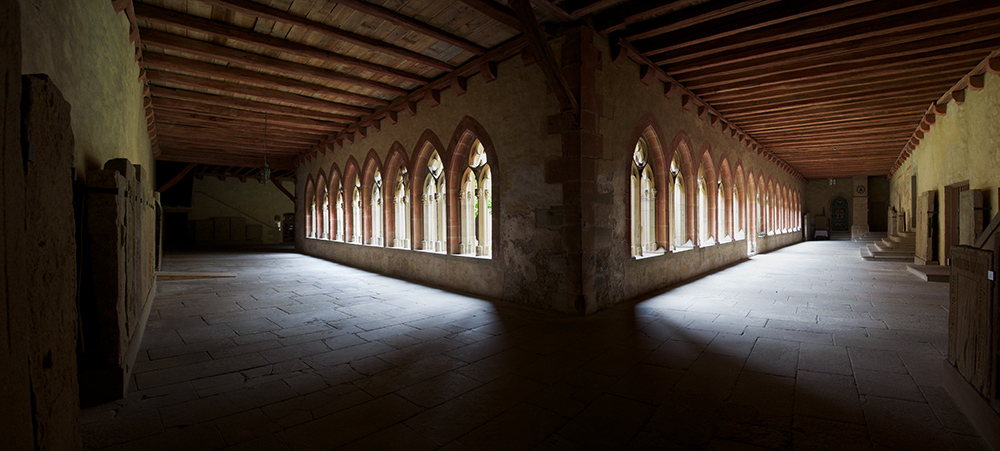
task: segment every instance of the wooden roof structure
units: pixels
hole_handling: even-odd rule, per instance
[[[546,33],[555,33],[565,24],[584,23],[610,38],[616,58],[624,55],[643,65],[643,76],[656,76],[752,143],[754,147],[808,179],[889,173],[937,114],[944,114],[952,92],[976,85],[977,71],[996,70],[1000,35],[1000,2],[979,0],[671,0],[271,0],[111,0],[119,10],[127,10],[134,27],[133,38],[149,89],[146,107],[151,136],[159,159],[246,168],[261,166],[265,151],[272,168],[291,170],[296,159],[363,136],[403,111],[415,112],[417,100],[435,101],[443,89],[463,90],[469,76],[496,77],[496,62],[515,56]]]

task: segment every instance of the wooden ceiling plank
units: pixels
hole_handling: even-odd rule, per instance
[[[436,39],[477,55],[482,55],[486,53],[486,49],[466,39],[399,13],[395,11],[361,0],[337,0],[337,3],[371,16],[385,20],[398,26],[406,28]]]
[[[165,109],[157,108],[156,111],[158,123],[185,123],[214,126],[228,126],[241,128],[245,131],[263,134],[265,126],[264,122],[250,122],[240,119],[220,117],[211,115],[186,112],[181,112]],[[304,126],[289,125],[268,121],[267,125],[268,133],[277,136],[282,132],[290,133],[306,142],[313,144],[313,141],[319,141],[326,132],[322,130],[310,129]]]
[[[316,108],[325,111],[345,113],[354,115],[363,116],[372,113],[369,109],[327,101],[291,93],[264,88],[259,88],[247,85],[239,85],[221,81],[154,70],[146,72],[151,82],[157,85],[170,84],[203,89],[210,89],[233,94],[237,94],[293,104],[299,106]]]
[[[265,120],[265,113],[262,113],[229,107],[190,102],[171,98],[155,97],[153,108],[184,112],[199,113],[222,117],[236,118],[251,122],[264,124]],[[267,113],[266,117],[269,124],[279,124],[300,127],[327,132],[338,131],[344,127],[335,123],[276,113]]]
[[[242,51],[232,48],[151,29],[142,29],[143,44],[149,46],[227,62],[233,64],[281,73],[286,75],[308,77],[331,82],[347,83],[398,95],[404,95],[409,92],[407,89],[358,77],[343,74],[318,67],[302,64]]]
[[[479,11],[492,19],[518,31],[521,31],[521,25],[517,18],[515,13],[510,9],[491,0],[459,0],[463,3]]]
[[[882,75],[887,75],[893,73],[904,73],[918,65],[927,62],[940,64],[940,59],[949,58],[963,61],[971,55],[979,55],[979,59],[986,53],[981,47],[972,44],[953,48],[937,50],[909,56],[888,58],[880,61],[872,61],[864,65],[846,64],[781,72],[765,72],[749,73],[742,76],[731,76],[703,77],[699,79],[678,79],[693,90],[736,84],[762,85],[770,83],[787,83],[819,77],[832,78],[861,75],[876,73]]]
[[[842,83],[863,83],[869,80],[888,80],[898,77],[904,77],[910,74],[932,74],[954,69],[958,67],[965,67],[977,57],[978,52],[968,52],[962,54],[925,61],[918,65],[910,64],[906,61],[881,67],[872,74],[862,73],[847,77],[838,74],[820,75],[793,80],[778,79],[752,84],[739,83],[732,85],[728,85],[699,89],[698,94],[708,97],[755,93],[786,92],[792,90],[802,90],[808,88],[825,87]]]
[[[234,68],[153,52],[144,52],[143,64],[147,69],[167,70],[205,77],[221,78],[227,80],[248,83],[256,86],[279,90],[287,88],[303,91],[312,96],[326,96],[364,103],[370,105],[389,105],[389,101],[384,99],[362,95],[353,92],[288,78],[261,73],[249,70]]]
[[[263,163],[262,159],[253,157],[247,157],[236,154],[217,154],[215,155],[203,152],[183,150],[166,146],[161,146],[161,155],[157,157],[157,161],[172,161],[189,163],[193,162],[198,163],[215,163],[221,161],[226,161],[230,163],[245,166],[261,165]],[[294,169],[290,158],[276,159],[268,159],[269,165],[274,169]]]
[[[815,33],[809,36],[794,37],[733,51],[713,54],[693,59],[685,54],[675,58],[651,58],[676,76],[687,75],[694,77],[739,72],[749,66],[768,67],[778,64],[802,63],[830,57],[857,60],[859,52],[879,51],[878,55],[887,56],[888,52],[899,53],[921,49],[925,50],[930,46],[951,45],[977,41],[990,36],[989,31],[995,31],[998,14],[959,17],[950,22],[912,29],[895,30],[891,27],[876,29],[868,27],[846,27],[840,31]],[[959,34],[974,31],[978,33]],[[898,47],[907,45],[910,49]]]
[[[623,3],[623,0],[599,0],[577,7],[570,10],[570,13],[573,17],[578,18],[603,10],[619,4]],[[686,1],[678,1],[674,3],[686,3]]]
[[[249,139],[244,139],[228,136],[213,137],[212,135],[190,136],[183,136],[176,134],[168,134],[163,137],[164,143],[176,145],[180,144],[189,145],[196,145],[238,148],[262,154],[263,150],[263,140]],[[297,144],[291,144],[279,142],[272,142],[268,140],[268,152],[285,151],[298,152],[309,148],[309,145]]]
[[[250,45],[261,47],[272,51],[325,61],[334,64],[357,68],[376,74],[394,78],[404,81],[419,84],[425,84],[431,82],[427,78],[405,71],[359,59],[260,33],[230,24],[210,20],[142,3],[136,3],[136,13],[139,18],[150,22],[173,26],[211,35],[216,38],[238,41]]]
[[[779,7],[764,17],[744,17],[735,24],[722,21],[700,24],[695,28],[682,29],[633,42],[636,48],[648,56],[671,52],[685,52],[694,57],[701,56],[706,52],[724,52],[750,46],[772,42],[785,38],[805,36],[813,33],[826,32],[854,24],[869,23],[875,24],[889,17],[900,15],[910,16],[913,23],[922,23],[938,19],[946,22],[946,17],[958,13],[955,6],[948,6],[956,0],[882,0],[865,3],[859,2],[846,3],[847,8],[837,8],[825,3],[821,6],[832,8],[820,14],[807,15],[792,21],[780,20],[785,15]],[[755,26],[759,21],[771,25],[762,27]],[[810,5],[814,2],[800,2]]]
[[[310,109],[280,105],[254,100],[211,94],[188,90],[155,86],[150,87],[154,100],[159,97],[169,98],[207,105],[212,105],[230,108],[238,108],[250,111],[276,113],[292,116],[343,124],[356,122],[356,117],[352,116],[317,111]]]
[[[901,96],[927,95],[931,96],[942,91],[941,84],[938,80],[919,84],[907,85],[903,88],[896,87],[863,89],[858,89],[826,94],[804,95],[797,93],[792,93],[787,96],[772,98],[764,100],[728,102],[716,102],[712,105],[725,114],[753,111],[764,112],[790,108],[788,107],[823,105],[833,103],[844,103],[859,100],[869,100],[877,98],[894,98]]]
[[[385,54],[447,72],[453,71],[454,67],[445,62],[384,42],[301,17],[276,9],[247,0],[198,0],[204,3],[237,11],[245,14],[301,27],[310,31],[343,41],[377,52]]]
[[[642,0],[638,1],[631,1],[601,13],[599,17],[594,18],[595,29],[602,33],[611,33],[633,23],[645,21],[657,16],[668,17],[679,26],[686,26],[706,17],[716,17],[740,11],[756,4],[760,0],[727,0],[723,2],[719,2],[712,8],[698,5],[690,6],[693,2],[692,0],[674,0],[670,1],[658,0]],[[696,9],[682,15],[682,11]],[[670,15],[668,11],[676,10],[678,11]]]
[[[874,89],[882,87],[899,86],[937,81],[947,78],[956,79],[964,73],[961,68],[953,68],[948,67],[929,70],[920,70],[896,75],[869,77],[853,77],[832,85],[828,83],[809,86],[802,86],[795,84],[789,84],[780,88],[770,88],[752,92],[738,92],[704,95],[703,99],[714,105],[735,102],[759,100],[766,100],[783,97],[789,95],[801,95],[805,97],[845,92],[858,89]]]
[[[627,27],[620,33],[634,43],[638,49],[644,50],[649,42],[668,42],[672,40],[682,39],[686,46],[748,32],[847,7],[865,3],[872,0],[814,0],[806,2],[793,2],[761,1],[740,5],[732,0],[719,6],[732,10],[725,15],[712,6],[713,2],[708,2],[645,22]],[[700,9],[703,16],[685,20],[673,17],[689,15],[686,11]]]

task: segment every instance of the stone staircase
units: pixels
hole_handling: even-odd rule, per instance
[[[915,253],[915,232],[897,232],[896,234],[871,243],[860,249],[861,256],[864,260],[875,261],[913,262]]]

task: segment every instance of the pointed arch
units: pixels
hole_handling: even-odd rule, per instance
[[[492,206],[499,203],[493,199],[493,186],[500,182],[500,166],[492,139],[482,126],[473,118],[466,116],[458,124],[449,143],[448,159],[445,163],[446,168],[448,223],[447,245],[449,253],[492,257],[494,247],[492,230],[497,229],[500,215],[493,214]],[[486,162],[476,162],[480,166],[471,166],[470,157],[481,150]],[[479,209],[474,203],[486,204],[486,209]],[[482,145],[481,149],[476,144]]]
[[[736,204],[733,209],[734,211],[734,223],[733,227],[734,233],[734,239],[742,239],[746,237],[748,233],[747,224],[747,203],[748,195],[745,171],[743,167],[742,161],[737,161],[734,178],[734,188],[735,192],[733,197]]]
[[[362,237],[363,243],[380,246],[384,237],[382,226],[384,222],[384,174],[382,163],[374,149],[370,149],[362,165],[361,178],[361,190],[363,214],[363,230]]]
[[[632,256],[661,253],[668,248],[668,201],[670,189],[669,161],[666,156],[662,139],[662,128],[652,113],[645,113],[633,130],[628,142],[632,151],[625,160],[627,167],[624,173],[631,174],[632,184],[630,200],[627,204],[631,206],[630,215],[632,222],[632,229],[630,233],[632,244]],[[640,164],[635,161],[635,153],[640,146],[645,158]],[[649,189],[643,191],[642,186],[644,179]]]
[[[316,217],[315,190],[315,184],[312,173],[307,178],[305,186],[305,238],[313,238],[316,230],[314,219]]]
[[[409,248],[410,238],[410,217],[412,201],[411,190],[411,177],[409,161],[405,149],[399,141],[395,141],[391,144],[385,165],[384,182],[385,228],[385,242],[387,246],[399,248]]]
[[[671,226],[671,249],[676,250],[693,247],[696,240],[695,217],[695,165],[692,156],[693,145],[690,138],[685,131],[681,130],[675,136],[672,142],[667,156],[672,180],[670,208]]]
[[[342,174],[337,164],[333,163],[330,167],[329,172],[329,189],[331,205],[330,212],[330,222],[331,226],[330,235],[330,240],[343,241],[344,237],[344,199],[342,179]]]
[[[697,178],[697,222],[698,238],[697,242],[699,247],[715,244],[718,240],[718,228],[716,222],[717,217],[716,210],[718,180],[716,172],[710,145],[705,142],[699,152],[700,157]]]
[[[358,244],[362,242],[361,235],[362,237],[363,212],[360,185],[360,168],[357,162],[353,156],[349,156],[345,164],[344,175],[345,219],[345,240],[351,243]]]
[[[736,204],[733,199],[734,193],[734,185],[732,171],[728,155],[721,155],[718,167],[719,180],[717,200],[717,218],[719,241],[726,240],[732,240],[734,233],[735,213],[733,209]]]
[[[433,131],[427,129],[421,135],[411,153],[412,171],[411,179],[414,189],[411,189],[412,224],[413,247],[436,252],[447,252],[447,215],[446,200],[447,194],[446,171],[444,171],[444,162],[448,161],[448,153],[438,137]],[[436,160],[433,167],[438,168],[440,162],[440,172],[432,174],[429,169],[432,159]]]
[[[319,239],[329,239],[329,223],[330,201],[329,190],[326,176],[324,170],[320,169],[316,176],[315,188],[316,190],[316,210],[315,215],[316,231],[315,236]]]

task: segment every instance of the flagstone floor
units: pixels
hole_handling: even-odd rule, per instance
[[[383,449],[511,450],[522,449],[986,449],[942,387],[942,362],[947,346],[947,284],[923,282],[905,271],[905,264],[863,262],[856,242],[807,242],[764,255],[643,300],[584,317],[540,312],[465,296],[374,274],[291,252],[243,251],[167,254],[164,270],[233,272],[236,278],[161,281],[128,394],[123,400],[83,410],[84,448],[121,450],[196,449],[270,450]]]

